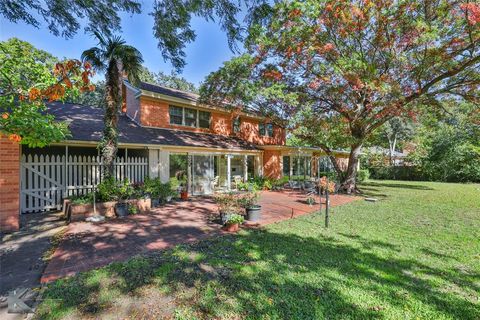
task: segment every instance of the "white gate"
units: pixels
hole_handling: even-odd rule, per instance
[[[95,156],[81,156],[49,155],[22,155],[21,162],[21,213],[35,212],[54,209],[61,209],[63,198],[68,196],[85,194],[91,192],[94,185],[98,185],[101,180],[101,167],[100,158]],[[120,157],[115,160],[115,175],[117,180],[122,180],[127,178],[132,182],[142,182],[148,173],[148,158],[144,157],[130,157],[124,158]]]

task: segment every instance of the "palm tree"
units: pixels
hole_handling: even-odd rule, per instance
[[[122,38],[117,36],[109,37],[103,37],[99,32],[93,32],[98,41],[98,46],[85,50],[82,54],[82,61],[90,63],[95,70],[105,73],[105,88],[104,105],[105,109],[104,118],[104,128],[103,137],[99,145],[100,153],[103,159],[103,172],[105,178],[112,177],[114,172],[114,161],[118,147],[118,115],[122,101],[122,75],[126,74],[130,82],[136,83],[142,66],[143,60],[141,53],[135,48],[126,44]]]

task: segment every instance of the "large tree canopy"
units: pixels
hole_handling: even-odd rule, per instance
[[[83,64],[77,60],[60,61],[49,53],[37,49],[30,44],[15,38],[0,43],[0,134],[6,134],[10,139],[33,147],[46,145],[50,143],[65,139],[69,133],[66,124],[53,121],[54,117],[45,113],[46,108],[45,101],[64,100],[67,96],[77,95],[81,92],[93,90],[94,88],[89,81],[89,77],[93,74],[89,64]]]
[[[247,44],[251,57],[239,57],[228,63],[219,71],[210,75],[202,91],[205,98],[213,95],[213,100],[253,103],[264,109],[296,120],[292,124],[300,129],[303,136],[310,139],[330,154],[333,148],[348,146],[351,152],[347,171],[343,173],[343,186],[348,192],[355,188],[356,165],[362,145],[370,135],[387,121],[396,117],[414,117],[425,106],[440,108],[443,99],[448,96],[480,103],[480,5],[474,2],[441,0],[437,1],[421,0],[400,1],[396,0],[373,1],[363,0],[308,0],[282,2],[275,6],[269,19],[262,25],[257,24],[251,28]],[[237,88],[249,88],[245,92]]]
[[[217,20],[222,29],[226,32],[230,48],[235,50],[237,41],[241,41],[243,37],[242,33],[245,29],[241,24],[240,16],[242,8],[249,8],[245,21],[249,24],[262,19],[270,7],[265,0],[213,0],[209,1],[201,0],[162,0],[146,1],[153,4],[151,9],[142,8],[141,0],[99,0],[91,1],[71,0],[53,1],[31,0],[26,1],[8,0],[0,0],[0,14],[5,18],[13,22],[21,21],[39,28],[43,21],[54,35],[72,38],[80,29],[83,21],[86,22],[85,31],[97,31],[108,37],[121,30],[121,13],[136,14],[150,10],[149,14],[154,18],[153,33],[158,42],[158,46],[164,59],[170,61],[177,69],[181,69],[185,64],[185,55],[184,48],[186,44],[195,40],[196,34],[191,25],[192,18],[196,16],[211,21]]]

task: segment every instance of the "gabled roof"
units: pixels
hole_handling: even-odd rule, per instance
[[[198,100],[200,96],[197,94],[180,90],[174,89],[167,87],[149,83],[145,82],[140,82],[138,85],[139,89],[146,90],[152,92],[158,93],[164,95],[187,100],[194,102],[198,102]]]
[[[230,136],[223,136],[211,134],[169,129],[145,127],[141,126],[123,114],[120,114],[118,123],[119,135],[119,142],[129,144],[192,147],[199,147],[234,150],[258,150],[256,146],[244,140]],[[64,121],[68,122],[72,136],[69,140],[83,141],[88,142],[98,142],[101,138],[104,127],[103,122],[103,110],[98,107],[88,106],[77,104],[54,102],[48,104],[47,112],[55,116],[57,121]]]

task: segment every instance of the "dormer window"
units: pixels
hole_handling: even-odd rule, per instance
[[[206,128],[206,129],[210,128],[210,112],[203,111],[199,111],[199,127],[202,128]]]
[[[241,122],[240,117],[236,117],[233,121],[233,129],[234,133],[236,133],[240,132],[240,130]]]
[[[273,125],[272,123],[268,123],[267,125],[266,123],[266,135],[269,137],[273,137]]]
[[[185,107],[171,106],[169,108],[170,124],[175,125],[185,126],[197,128],[202,128],[209,129],[210,125],[211,113],[209,112]]]
[[[170,106],[169,110],[170,120],[170,124],[181,125],[183,125],[183,109],[182,107]]]
[[[192,127],[196,127],[197,125],[197,110],[188,108],[184,108],[185,117],[185,121],[184,125],[187,126]]]
[[[260,136],[264,136],[273,137],[273,124],[271,123],[266,123],[268,124],[263,123],[259,123],[259,132]]]

